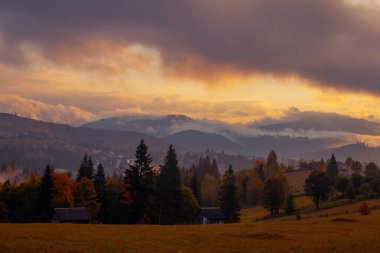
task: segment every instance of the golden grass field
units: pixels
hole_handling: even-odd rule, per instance
[[[297,221],[286,221],[243,223],[238,224],[218,225],[161,226],[137,225],[86,225],[64,224],[0,224],[0,252],[32,253],[36,252],[57,253],[65,252],[82,253],[87,252],[91,253],[104,252],[321,252],[380,252],[380,211],[373,211],[370,215],[366,216],[359,214],[341,216],[352,220],[336,222],[335,218],[322,218]]]
[[[309,175],[312,171],[308,170],[303,170],[305,171],[296,171],[291,173],[287,173],[285,174],[291,187],[291,192],[292,190],[293,194],[299,194],[304,192],[304,186],[305,180]]]

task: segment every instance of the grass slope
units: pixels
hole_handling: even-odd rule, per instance
[[[165,226],[92,225],[56,224],[0,224],[0,252],[44,252],[48,253],[75,252],[79,253],[116,252],[380,252],[380,211],[373,211],[368,217],[359,214],[344,216],[358,222],[334,222],[332,218],[324,218],[296,221],[265,222],[241,224],[219,225]]]

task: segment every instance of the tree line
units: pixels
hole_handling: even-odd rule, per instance
[[[345,175],[339,175],[338,170],[338,166],[334,155],[333,154],[328,163],[326,170],[318,170],[311,172],[309,176],[306,180],[304,189],[306,194],[311,197],[317,209],[319,208],[321,202],[326,201],[334,197],[348,198],[350,202],[359,196],[366,198],[373,196],[380,196],[380,171],[376,163],[370,162],[364,165],[359,161],[354,160],[350,157],[346,159],[345,166],[353,172],[351,176]],[[340,196],[336,196],[339,192]]]
[[[54,208],[87,207],[92,220],[102,223],[131,224],[141,223],[162,224],[188,224],[193,222],[194,216],[199,209],[201,200],[200,191],[196,190],[198,183],[197,176],[191,176],[192,180],[185,182],[185,176],[191,169],[187,172],[179,167],[175,148],[170,145],[162,164],[158,167],[154,166],[147,145],[142,139],[136,150],[134,161],[122,168],[123,173],[120,175],[115,173],[107,178],[102,162],[95,166],[90,155],[85,154],[80,165],[74,181],[70,173],[55,172],[53,165],[48,164],[41,178],[33,175],[27,181],[20,184],[12,183],[8,180],[0,186],[0,222],[50,222],[54,212]],[[202,158],[202,166],[206,166],[206,172],[218,177],[218,197],[216,205],[221,207],[227,218],[227,222],[239,221],[240,207],[233,199],[237,200],[237,191],[234,172],[230,166],[220,181],[219,172],[216,161],[210,163],[210,168],[208,172],[208,158]],[[199,176],[203,173],[198,168]]]

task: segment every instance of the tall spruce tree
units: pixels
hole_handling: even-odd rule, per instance
[[[94,186],[98,196],[99,199],[100,197],[100,195],[104,193],[104,189],[106,184],[106,178],[103,165],[101,164],[103,163],[99,163],[94,179]]]
[[[94,168],[92,158],[90,155],[88,159],[87,169],[87,173],[86,177],[93,181],[94,179]]]
[[[222,210],[226,217],[227,222],[238,222],[240,219],[240,204],[238,194],[238,189],[237,189],[235,176],[231,164],[229,168],[225,173],[223,177],[222,184],[220,188],[219,195],[219,204]]]
[[[335,186],[337,175],[338,177],[338,168],[336,160],[334,154],[333,154],[328,164],[327,169],[327,173],[329,176],[331,185],[334,186]]]
[[[266,169],[266,178],[269,178],[275,175],[280,172],[279,166],[276,153],[272,150],[268,156],[267,160]]]
[[[130,222],[135,223],[144,217],[145,222],[151,218],[152,200],[153,195],[154,191],[154,187],[155,173],[152,164],[152,159],[148,151],[148,147],[143,139],[142,139],[136,150],[134,162],[128,165],[124,172],[124,185],[125,191],[124,196],[122,201],[127,204],[130,216]]]
[[[53,215],[54,210],[52,205],[53,187],[53,180],[52,175],[54,171],[53,165],[47,164],[42,178],[38,193],[38,200],[39,206],[38,204],[39,212],[38,210],[39,216],[39,220],[42,222],[50,222]]]
[[[85,171],[87,171],[88,161],[88,156],[86,153],[83,157],[82,162],[81,162],[79,170],[78,169],[77,181],[79,181],[81,177],[86,176],[87,172]]]
[[[201,204],[201,189],[200,182],[199,182],[197,174],[195,174],[191,177],[190,184],[190,188],[192,189],[193,193],[196,198],[199,204],[200,202]]]
[[[94,187],[96,192],[97,198],[100,204],[100,208],[99,212],[97,216],[100,222],[104,222],[105,220],[105,212],[107,203],[106,198],[106,178],[104,170],[102,163],[99,163],[94,179]]]
[[[82,160],[79,170],[78,169],[77,181],[80,181],[81,177],[86,177],[91,180],[94,180],[94,173],[93,162],[91,156],[85,154]]]
[[[220,178],[220,175],[218,165],[216,159],[213,159],[211,166],[211,170],[210,173],[211,171],[210,175],[214,176],[219,182]]]
[[[164,160],[164,165],[161,166],[161,168],[157,186],[158,186],[159,223],[162,224],[174,224],[181,223],[182,212],[181,208],[182,198],[182,192],[180,174],[176,152],[173,146],[170,145],[166,156]]]

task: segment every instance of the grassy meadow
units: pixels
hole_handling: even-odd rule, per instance
[[[65,224],[0,224],[0,252],[32,253],[37,252],[55,253],[66,252],[88,253],[105,252],[380,252],[380,211],[373,211],[370,215],[366,216],[359,214],[345,215],[343,219],[336,221],[337,217],[331,218],[322,218],[292,221],[258,222],[222,225],[159,226],[137,225],[87,225]]]

